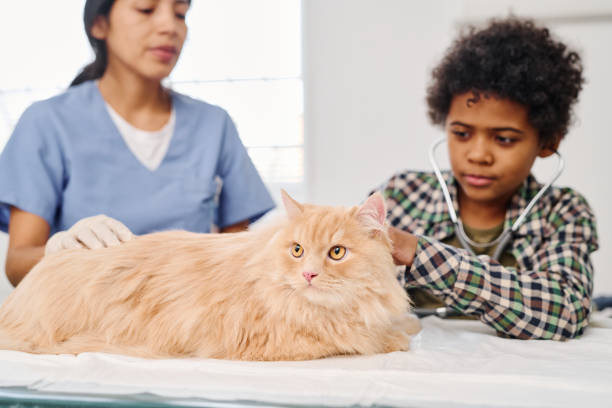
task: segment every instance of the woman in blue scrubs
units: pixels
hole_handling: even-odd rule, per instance
[[[0,229],[10,232],[5,274],[15,286],[45,253],[45,247],[61,234],[82,219],[75,227],[91,226],[85,234],[71,236],[74,245],[92,248],[118,243],[131,235],[169,229],[182,229],[198,232],[209,232],[214,222],[222,232],[242,230],[275,206],[239,138],[233,122],[225,110],[163,88],[161,81],[170,74],[178,59],[187,33],[185,18],[190,2],[185,0],[87,0],[85,7],[85,29],[96,54],[96,60],[85,68],[66,92],[47,100],[35,103],[24,112],[0,157]],[[92,217],[102,213],[109,217]]]

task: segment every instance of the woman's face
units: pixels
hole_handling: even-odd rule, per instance
[[[91,32],[94,37],[105,41],[108,54],[108,70],[126,69],[148,79],[155,80],[160,80],[168,76],[176,64],[186,37],[187,29],[185,22],[185,16],[189,7],[187,0],[116,0],[112,7],[108,19],[99,16],[93,26]]]

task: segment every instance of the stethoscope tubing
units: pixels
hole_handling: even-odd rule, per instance
[[[558,164],[556,169],[549,181],[544,185],[514,222],[511,227],[503,231],[500,236],[490,243],[482,244],[471,242],[475,247],[489,247],[498,244],[491,259],[498,261],[513,235],[524,222],[528,214],[534,206],[563,172],[564,168],[564,160],[558,152],[554,152],[558,159]],[[449,212],[450,217],[455,227],[456,235],[462,246],[465,249],[472,255],[477,256],[470,245],[469,238],[465,232],[461,221],[456,212],[447,186],[435,157],[436,150],[442,143],[446,142],[447,137],[441,137],[432,143],[429,152],[429,159],[435,174],[440,184]],[[424,317],[434,315],[443,318],[462,315],[460,312],[448,307],[440,307],[431,309],[423,308],[416,308],[412,311],[419,317]]]
[[[564,169],[564,160],[558,152],[554,152],[558,159],[558,165],[553,175],[528,204],[525,209],[514,222],[511,227],[503,231],[497,239],[490,243],[486,244],[481,244],[470,242],[463,228],[461,221],[457,215],[446,183],[443,177],[435,156],[436,150],[441,144],[447,141],[447,137],[443,136],[432,143],[429,152],[429,159],[435,174],[440,184],[449,212],[450,217],[455,227],[457,237],[463,247],[473,255],[476,255],[469,244],[476,244],[473,246],[488,247],[498,244],[491,259],[498,260],[513,235],[524,222],[527,216],[533,207],[559,177],[562,173]]]

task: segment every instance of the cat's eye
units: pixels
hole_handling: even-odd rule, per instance
[[[330,250],[328,254],[331,259],[335,260],[339,260],[343,259],[346,254],[346,248],[342,246],[335,246],[330,249]]]
[[[295,243],[291,251],[292,255],[297,258],[301,257],[304,251],[303,246],[302,248],[300,244]]]

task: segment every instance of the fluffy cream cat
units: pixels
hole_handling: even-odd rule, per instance
[[[303,360],[342,354],[367,354],[407,350],[411,334],[419,331],[418,321],[408,316],[409,302],[406,294],[397,281],[391,254],[391,243],[384,228],[385,210],[383,198],[378,193],[372,196],[361,206],[348,209],[299,204],[282,192],[288,216],[286,220],[251,231],[231,234],[199,234],[177,231],[155,233],[141,236],[119,246],[95,250],[66,250],[44,257],[15,289],[0,308],[0,348],[37,353],[76,353],[98,351],[156,358],[189,357],[258,360]]]

